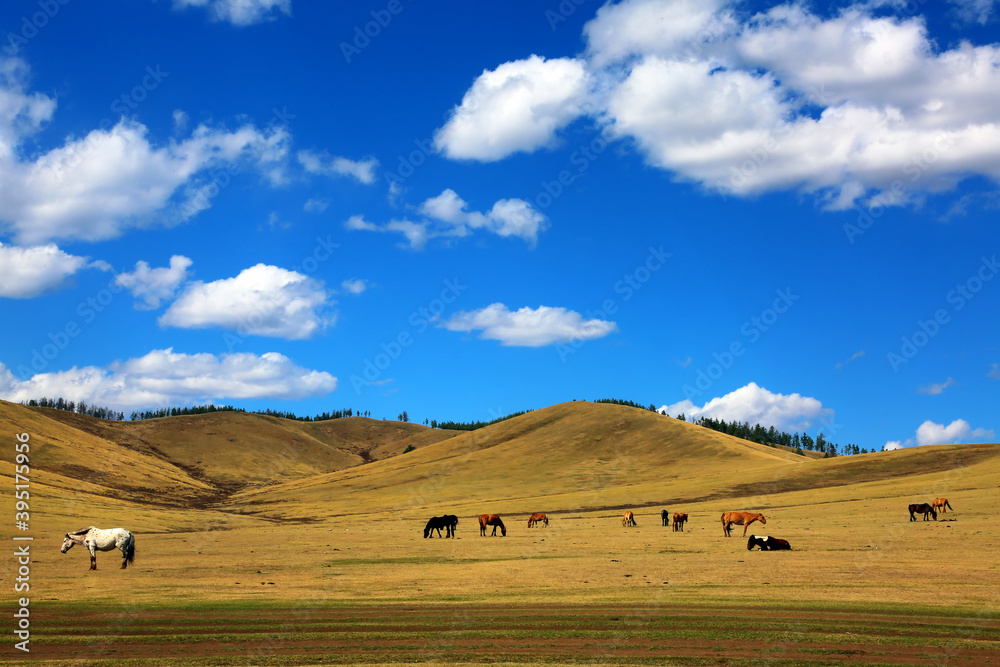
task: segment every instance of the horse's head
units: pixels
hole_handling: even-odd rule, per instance
[[[501,534],[504,538],[506,535],[506,529],[504,525],[502,524],[500,526],[501,530]]]
[[[751,550],[756,546],[757,536],[753,534],[751,534],[749,538],[747,546],[747,550]]]
[[[65,553],[74,546],[75,542],[66,532],[64,541],[60,549],[61,553]]]
[[[932,516],[935,521],[937,520],[937,511],[932,507],[930,510],[930,512]]]
[[[766,524],[766,520],[763,514],[757,514],[757,520],[762,524]]]

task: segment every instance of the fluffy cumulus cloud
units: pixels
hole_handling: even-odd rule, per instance
[[[283,355],[272,352],[259,355],[245,353],[222,355],[176,353],[170,348],[152,351],[144,356],[112,364],[105,368],[91,366],[35,375],[22,380],[17,379],[9,369],[0,364],[0,398],[17,402],[48,396],[58,396],[76,402],[83,401],[122,410],[137,409],[220,400],[269,398],[274,399],[297,399],[324,395],[336,389],[337,379],[328,373],[302,368]]]
[[[27,158],[17,150],[28,136],[39,130],[55,111],[55,101],[42,95],[25,93],[28,68],[18,59],[0,58],[0,180],[4,185],[4,196],[0,198],[0,234],[10,234],[21,245],[41,245],[53,240],[99,241],[116,237],[129,228],[158,224],[177,224],[210,207],[212,198],[232,181],[231,167],[256,166],[273,184],[282,182],[290,137],[283,128],[259,129],[249,124],[232,131],[200,125],[188,137],[157,146],[150,140],[146,126],[127,118],[92,131],[81,137],[67,139],[63,145]]]
[[[191,259],[181,255],[175,255],[170,258],[169,266],[162,268],[151,268],[146,261],[137,261],[134,272],[124,272],[117,275],[115,279],[116,284],[129,290],[137,300],[136,308],[142,310],[150,310],[159,308],[162,301],[172,299],[177,289],[188,277],[188,269],[193,263]]]
[[[556,132],[583,114],[592,83],[583,61],[569,58],[547,59],[533,55],[526,59],[505,63],[492,70],[484,71],[475,81],[447,122],[435,135],[435,147],[450,158],[494,161],[516,152],[532,152],[552,142]]]
[[[332,156],[327,153],[319,153],[307,150],[298,151],[297,157],[299,162],[308,173],[332,176],[345,176],[353,178],[364,184],[372,184],[375,180],[375,171],[379,164],[377,160],[371,157],[358,161],[351,160],[344,157]]]
[[[91,262],[87,258],[71,255],[63,251],[53,244],[30,247],[11,246],[0,243],[0,298],[32,298],[60,287],[72,276],[83,268],[109,268],[102,262]]]
[[[174,7],[179,8],[193,7],[206,8],[213,20],[224,21],[239,26],[245,26],[276,19],[283,15],[291,15],[291,0],[174,0]]]
[[[993,430],[978,428],[973,428],[965,419],[957,419],[947,425],[939,424],[928,419],[918,427],[914,438],[903,441],[888,441],[884,447],[885,450],[893,450],[916,445],[923,446],[927,445],[958,444],[981,442],[991,442],[996,440],[996,436]]]
[[[535,309],[527,307],[511,312],[503,303],[496,303],[479,310],[458,313],[440,325],[448,330],[468,332],[481,331],[480,338],[499,341],[506,346],[539,347],[549,345],[597,339],[609,335],[618,329],[614,322],[597,319],[586,320],[579,313],[560,307],[541,306]]]
[[[259,264],[243,271],[235,277],[207,283],[197,281],[188,284],[159,320],[161,325],[183,328],[205,328],[218,327],[246,335],[277,337],[294,340],[311,338],[336,320],[329,311],[332,306],[321,283],[302,274],[270,265]]]
[[[686,399],[677,403],[661,407],[660,412],[675,416],[683,413],[688,419],[704,417],[772,426],[779,430],[790,432],[805,431],[812,427],[832,424],[835,411],[823,407],[819,400],[796,393],[788,395],[772,392],[752,382],[722,397],[713,398],[701,407]]]
[[[344,225],[346,229],[356,231],[389,232],[400,234],[404,236],[410,249],[422,250],[429,240],[436,238],[452,239],[469,236],[480,230],[497,236],[522,238],[532,249],[536,246],[539,234],[547,228],[547,218],[529,203],[520,199],[505,199],[497,201],[489,211],[483,212],[469,210],[468,205],[454,190],[446,189],[439,195],[428,199],[418,207],[417,212],[420,216],[417,221],[406,219],[394,220],[384,224],[378,224],[365,220],[363,216],[352,216]]]
[[[755,15],[738,16],[725,0],[626,0],[603,6],[585,28],[587,47],[581,57],[556,64],[536,57],[504,64],[478,78],[437,138],[439,147],[448,157],[492,160],[548,144],[571,119],[587,114],[611,136],[632,143],[652,165],[713,191],[748,196],[782,189],[810,193],[829,209],[844,209],[856,204],[903,205],[952,188],[971,175],[1000,181],[1000,115],[993,92],[1000,87],[1000,45],[963,42],[944,47],[929,36],[924,19],[905,12],[887,17],[886,10],[904,3],[862,2],[823,16],[801,3],[780,4]],[[961,8],[984,21],[995,8],[995,2],[953,0]],[[524,110],[523,115],[505,113],[515,103]],[[494,125],[493,118],[503,112],[505,121]]]

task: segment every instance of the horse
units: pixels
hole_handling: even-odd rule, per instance
[[[724,512],[721,517],[725,537],[731,536],[731,528],[733,524],[740,525],[744,525],[744,530],[743,537],[746,537],[746,531],[748,526],[753,522],[758,521],[762,524],[766,524],[765,518],[761,513],[743,512]]]
[[[458,522],[458,517],[454,515],[446,515],[439,517],[433,517],[428,521],[424,530],[424,538],[433,537],[433,530],[437,529],[438,537],[441,538],[441,528],[446,528],[446,537],[450,538],[454,537]]]
[[[547,526],[548,524],[548,519],[546,513],[534,513],[528,520],[528,527],[530,528],[539,522]]]
[[[919,504],[913,504],[909,505],[910,521],[916,521],[915,514],[923,514],[924,521],[928,521],[928,515],[932,515],[935,521],[937,521],[937,512],[930,504],[924,503]]]
[[[633,511],[626,511],[623,517],[622,524],[623,522],[623,527],[633,527],[637,525],[634,519]]]
[[[506,537],[506,529],[499,515],[493,514],[482,514],[478,519],[482,536],[486,536],[486,526],[493,526],[493,530],[491,536],[495,536],[497,527],[501,528],[501,536]]]
[[[747,550],[752,550],[756,545],[762,551],[787,550],[791,550],[789,542],[785,540],[768,536],[761,537],[751,533],[747,546]]]
[[[669,515],[666,509],[662,509],[661,512],[661,522],[664,527],[668,526],[670,523]]]
[[[688,514],[684,513],[673,513],[673,531],[684,531],[684,524],[688,519]]]
[[[84,546],[89,550],[91,559],[90,570],[96,570],[96,551],[110,551],[117,548],[122,551],[123,559],[120,569],[126,569],[128,564],[134,563],[135,549],[135,540],[133,534],[124,528],[101,529],[92,526],[70,533],[66,533],[64,541],[61,547],[61,553],[65,553],[76,544]]]
[[[937,498],[930,504],[934,509],[939,510],[943,513],[946,513],[948,509],[954,510],[946,498]]]

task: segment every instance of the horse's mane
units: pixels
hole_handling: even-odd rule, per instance
[[[93,525],[79,530],[68,533],[71,535],[82,535],[87,533],[94,529]]]

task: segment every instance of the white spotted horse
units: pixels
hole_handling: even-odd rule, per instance
[[[126,569],[128,564],[134,563],[135,549],[135,538],[131,532],[123,528],[101,529],[92,526],[70,533],[66,533],[61,549],[61,553],[65,553],[77,543],[89,549],[91,560],[90,570],[96,570],[96,551],[111,551],[115,549],[121,550],[123,557],[121,569]]]

